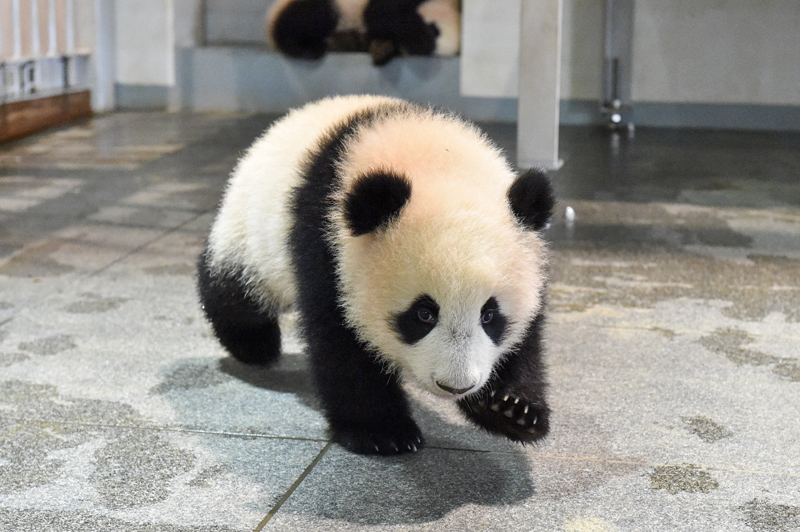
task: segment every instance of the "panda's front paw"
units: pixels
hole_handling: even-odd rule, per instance
[[[406,453],[414,453],[423,447],[424,443],[420,430],[412,420],[408,420],[407,422],[385,426],[363,425],[333,428],[333,440],[352,452],[367,455],[394,455]]]
[[[533,442],[546,436],[549,430],[549,409],[544,400],[530,401],[516,395],[510,390],[501,389],[500,390],[485,392],[464,398],[457,403],[467,417],[488,431],[503,435],[514,441],[525,443]]]

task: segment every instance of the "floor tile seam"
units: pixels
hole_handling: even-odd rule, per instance
[[[667,331],[680,335],[701,335],[716,331],[721,328],[721,324],[717,324],[712,328],[704,329],[663,327],[655,326],[651,327],[621,326],[621,325],[590,323],[583,323],[572,321],[568,321],[561,322],[554,318],[549,321],[555,325],[568,325],[579,328],[604,329],[639,331],[644,331],[660,333]],[[788,335],[783,331],[779,334],[767,334],[748,331],[752,336],[762,338],[777,337],[784,338],[793,336]],[[754,322],[745,322],[749,324]],[[796,336],[800,337],[800,334]]]
[[[149,225],[142,223],[112,221],[102,219],[87,218],[81,221],[73,227],[89,226],[93,227],[97,226],[106,228],[119,229],[143,230],[164,231],[170,231],[174,228],[170,226]],[[192,219],[209,212],[207,209],[189,209],[160,206],[145,207],[141,205],[123,205],[138,208],[147,208],[159,212],[165,209],[176,212],[195,215]],[[85,242],[81,238],[67,237],[57,237],[53,240],[57,240],[60,242],[75,243],[79,244]]]
[[[596,457],[567,456],[551,455],[535,455],[534,459],[544,460],[612,464],[617,465],[643,467],[653,468],[658,467],[669,467],[690,470],[701,469],[701,470],[741,474],[759,475],[777,477],[796,478],[800,478],[800,473],[767,471],[759,470],[751,470],[718,466],[698,464],[685,464],[661,463],[633,460],[624,460]]]
[[[333,442],[329,441],[300,475],[275,504],[260,523],[256,527],[252,532],[261,532],[268,523],[277,513],[282,506],[291,496],[294,492],[303,482],[318,464],[332,446]]]
[[[162,239],[181,230],[185,226],[189,225],[208,213],[213,211],[209,209],[199,212],[194,216],[187,220],[171,228],[165,228],[161,230],[159,235],[143,243],[119,257],[118,257],[107,264],[89,273],[85,277],[89,279],[107,271],[113,267],[121,263]],[[69,285],[70,287],[75,281]]]
[[[68,426],[75,426],[97,428],[106,428],[120,430],[135,430],[159,432],[169,432],[247,438],[257,438],[269,440],[281,440],[326,443],[330,442],[330,438],[308,437],[255,433],[219,430],[201,429],[189,427],[149,425],[132,425],[92,422],[65,419],[25,418],[0,415],[0,420],[31,424],[56,424]],[[502,455],[528,455],[524,450],[514,451],[448,446],[426,445],[424,449],[429,450]]]
[[[264,434],[221,430],[197,429],[189,427],[147,425],[128,425],[108,423],[98,423],[59,419],[31,418],[24,418],[4,416],[0,415],[0,420],[28,424],[58,424],[58,425],[121,430],[132,430],[158,432],[167,432],[204,435],[230,437],[249,439],[280,440],[325,443],[331,441],[326,438],[322,438]]]
[[[198,211],[196,215],[180,224],[170,228],[159,229],[159,235],[126,252],[121,256],[114,259],[110,262],[99,268],[88,272],[81,272],[70,278],[66,279],[64,285],[58,287],[52,292],[33,300],[26,306],[15,311],[7,318],[0,323],[0,327],[5,326],[26,310],[45,304],[49,300],[59,297],[66,291],[72,287],[88,279],[91,279],[107,271],[116,265],[124,261],[164,238],[174,233],[178,232],[184,227],[192,223],[203,216],[214,211],[210,209]],[[15,254],[13,253],[8,259],[10,260]]]
[[[541,455],[519,452],[439,446],[427,446],[426,449],[430,450],[519,455],[529,455],[535,460],[568,461],[575,462],[598,463],[642,467],[671,467],[683,469],[695,469],[740,474],[762,475],[775,477],[800,478],[800,473],[753,470],[698,464],[688,464],[660,463],[636,460],[625,460],[609,458],[585,456]],[[64,420],[60,420],[29,418],[20,418],[0,416],[0,420],[11,421],[28,424],[49,424],[53,423],[70,426],[78,426],[98,428],[108,428],[120,430],[136,430],[158,432],[168,432],[253,439],[299,441],[321,443],[326,443],[326,450],[333,444],[329,439],[319,438],[273,435],[225,431],[217,431],[184,427],[166,427],[93,423]]]

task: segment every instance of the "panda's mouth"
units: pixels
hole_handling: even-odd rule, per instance
[[[472,382],[466,383],[457,383],[440,378],[431,373],[429,382],[434,386],[428,386],[434,394],[438,396],[453,399],[460,399],[476,391],[480,388],[480,378],[475,378]]]
[[[472,384],[466,387],[462,388],[454,388],[442,382],[435,380],[434,382],[438,388],[452,395],[460,396],[466,394],[471,391],[475,388],[475,384]]]

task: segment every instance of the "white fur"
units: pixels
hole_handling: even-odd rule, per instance
[[[536,233],[521,230],[512,215],[505,195],[516,176],[502,155],[475,127],[449,116],[408,106],[403,113],[388,113],[356,131],[346,146],[338,172],[341,182],[327,230],[333,248],[346,320],[383,360],[431,391],[442,394],[435,381],[460,389],[474,384],[477,391],[487,380],[500,357],[521,340],[527,325],[540,309],[546,257],[543,242]],[[300,170],[310,151],[319,146],[325,133],[362,108],[401,101],[372,95],[326,99],[294,111],[271,127],[247,152],[234,171],[210,236],[211,268],[241,267],[251,290],[269,310],[289,309],[297,294],[286,242],[293,220],[288,204],[291,190],[301,182]],[[355,238],[349,234],[340,202],[358,177],[377,169],[405,176],[411,182],[411,199],[389,228]],[[440,306],[439,323],[425,338],[410,346],[402,342],[391,326],[391,317],[404,311],[422,294],[429,294]],[[510,322],[509,329],[500,346],[495,346],[480,326],[480,308],[493,296]]]
[[[340,13],[340,19],[337,26],[337,31],[342,31],[355,30],[365,32],[366,30],[363,19],[363,12],[369,0],[334,0],[336,10]]]
[[[436,47],[435,54],[445,56],[453,56],[458,54],[460,47],[460,13],[458,0],[430,0],[421,4],[418,8],[418,13],[426,23],[436,23],[440,33],[436,41]]]
[[[246,281],[266,309],[284,310],[290,307],[296,296],[293,276],[285,243],[293,218],[289,211],[288,198],[292,189],[300,183],[301,166],[308,155],[308,150],[319,145],[324,134],[349,116],[366,107],[398,100],[375,96],[351,96],[325,99],[292,111],[267,130],[249,149],[234,169],[209,237],[210,265],[212,269],[243,267]]]

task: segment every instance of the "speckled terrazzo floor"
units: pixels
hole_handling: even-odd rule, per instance
[[[430,445],[417,455],[394,458],[359,458],[330,444],[306,374],[302,344],[287,337],[282,362],[271,370],[250,369],[229,359],[214,341],[194,299],[193,267],[224,183],[237,156],[270,121],[261,115],[118,113],[0,147],[0,531],[375,531],[380,530],[491,531],[787,531],[800,529],[800,135],[640,130],[632,140],[595,129],[564,128],[561,153],[566,165],[553,176],[560,197],[559,212],[548,234],[553,250],[548,355],[554,412],[552,436],[538,447],[521,448],[467,427],[451,406],[417,393],[414,407]],[[488,131],[513,152],[514,126],[491,125]],[[573,224],[562,216],[567,205],[577,213]]]

